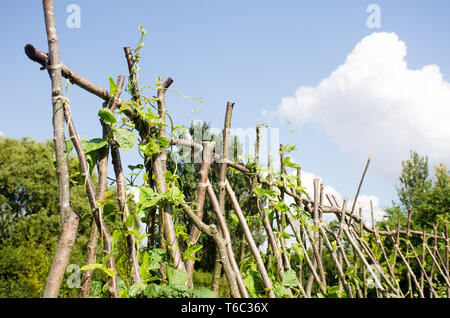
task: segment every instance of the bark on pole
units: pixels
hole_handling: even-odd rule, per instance
[[[204,213],[204,205],[206,193],[208,174],[211,162],[212,161],[204,159],[211,159],[212,155],[211,155],[215,145],[215,142],[203,142],[203,158],[200,169],[199,174],[199,181],[197,187],[197,208],[196,214],[201,221]],[[190,233],[189,241],[188,245],[195,245],[200,235],[200,229],[193,224]],[[187,274],[188,273],[191,286],[192,286],[192,277],[194,269],[195,259],[187,259],[185,265]]]
[[[99,231],[102,236],[104,243],[104,251],[106,255],[111,255],[107,261],[107,266],[109,269],[113,269],[113,275],[109,278],[110,287],[108,291],[113,298],[118,298],[119,294],[118,294],[116,273],[115,266],[112,243],[112,238],[108,232],[100,211],[97,205],[97,200],[92,181],[90,177],[88,164],[79,136],[76,131],[68,105],[63,104],[64,114],[67,124],[71,140],[72,140],[80,162],[82,176],[85,181],[86,194],[87,194],[93,217],[96,222]]]
[[[163,223],[163,227],[161,228],[164,232],[164,236],[174,267],[181,270],[185,271],[185,268],[175,230],[171,210],[169,204],[165,205],[167,206],[161,207],[160,211]],[[157,190],[161,193],[165,193],[168,191],[165,179],[165,172],[167,171],[166,162],[166,152],[165,149],[153,157],[152,164],[152,171],[155,177]],[[160,118],[164,123],[166,110],[165,105],[165,95],[166,91],[173,81],[170,77],[164,83],[162,77],[158,77],[158,110]],[[161,137],[165,137],[165,130],[164,126],[160,126],[159,133]]]
[[[419,259],[418,255],[411,243],[407,240],[408,247],[411,247],[411,249],[418,264],[421,270],[421,275],[419,285],[419,289],[421,289],[423,293],[424,283],[424,278],[426,278],[429,285],[428,285],[432,294],[433,294],[435,298],[439,298],[438,297],[433,287],[433,285],[432,280],[426,271],[423,265],[424,263],[424,259]],[[413,291],[412,286],[409,290],[410,293],[414,292]],[[422,245],[423,249],[423,252],[425,252],[425,249]],[[421,254],[424,256],[425,258],[425,254]]]
[[[363,297],[366,298],[367,296],[367,291],[366,274],[366,270],[364,266],[360,266],[362,267],[363,289]],[[362,212],[362,208],[359,209],[360,223],[360,239],[363,240],[364,240],[364,232],[363,223]]]
[[[347,297],[352,298],[353,298],[352,292],[350,286],[349,286],[345,277],[345,272],[344,274],[343,269],[339,261],[327,236],[321,225],[319,227],[319,233],[324,239],[325,244],[329,251],[333,261],[336,266],[338,273],[338,275],[340,279],[347,294]]]
[[[52,0],[43,0],[43,5],[49,52],[49,60],[47,66],[51,80],[53,115],[53,123],[54,143],[57,166],[59,208],[62,228],[60,239],[47,280],[43,297],[46,298],[54,298],[58,296],[65,270],[68,264],[72,248],[76,237],[79,221],[78,215],[74,212],[70,206],[69,173],[67,165],[64,126],[64,116],[62,106],[62,85],[60,56],[54,11],[54,4]]]
[[[398,254],[401,258],[407,269],[413,279],[413,281],[418,290],[420,299],[421,298],[425,298],[423,291],[418,281],[417,280],[416,276],[410,266],[408,262],[397,244],[394,245],[395,250],[397,250]],[[395,243],[393,238],[391,236],[390,238],[393,243]]]
[[[444,234],[445,240],[445,262],[447,270],[448,271],[450,270],[449,263],[449,258],[450,260],[449,253],[450,249],[449,247],[449,243],[448,228],[447,223],[444,224],[445,230]],[[450,298],[450,285],[448,286],[447,287],[447,297]]]
[[[111,148],[111,153],[117,184],[117,194],[119,206],[123,214],[124,224],[130,214],[126,200],[126,183],[121,162],[121,159],[118,145],[114,144]],[[131,270],[132,283],[135,284],[143,281],[140,276],[140,269],[139,264],[137,258],[137,250],[135,236],[128,233],[126,238],[127,240],[127,244],[129,263]],[[134,228],[128,226],[126,230],[130,231]]]
[[[408,272],[407,271],[408,289],[409,297],[412,298],[413,298],[412,286],[412,282],[410,273]],[[407,229],[407,233],[406,240],[409,240],[409,234],[411,226],[411,209],[408,209],[408,218]],[[406,252],[407,256],[409,253],[409,245],[407,245]],[[408,260],[409,263],[409,257],[407,260]]]
[[[229,231],[225,218],[220,209],[220,205],[211,185],[207,179],[207,192],[209,197],[219,224],[220,232],[224,239],[224,241],[228,255],[228,258],[233,270],[235,278],[239,288],[240,293],[242,298],[248,298],[249,295],[244,282],[241,275],[240,270],[235,257],[232,247],[231,237]]]
[[[107,190],[107,181],[109,145],[107,145],[101,149],[100,149],[97,167],[98,167],[98,180],[97,193],[96,197],[100,200],[102,200]],[[91,232],[86,253],[85,264],[92,264],[96,263],[96,254],[98,241],[100,233],[94,219],[92,223]],[[90,286],[92,278],[93,270],[87,270],[82,273],[81,293],[81,297],[85,298],[89,296]],[[119,98],[124,84],[124,77],[119,75],[116,85],[118,87],[118,91],[115,96],[115,100]],[[102,138],[105,139],[110,132],[110,128],[100,119],[100,123],[102,127]],[[108,107],[108,102],[103,102],[103,108]],[[114,106],[114,104],[110,106]]]
[[[389,273],[393,281],[395,282],[397,290],[396,292],[403,297],[404,296],[402,292],[399,284],[397,280],[396,279],[394,272],[394,267],[391,265],[388,257],[377,230],[376,226],[374,227],[375,233],[375,237],[379,250],[381,250],[383,256],[387,265]],[[373,221],[373,204],[371,199],[370,202],[370,207],[372,218]]]
[[[223,137],[222,144],[221,154],[219,154],[218,162],[220,163],[219,176],[219,188],[218,199],[221,211],[224,216],[225,214],[225,194],[224,181],[226,176],[227,166],[227,160],[229,136],[230,129],[231,125],[232,111],[234,106],[234,102],[227,102],[225,117],[224,122],[224,127],[222,137]],[[215,292],[217,292],[216,288],[218,288],[219,284],[221,269],[221,265],[217,257],[214,267],[214,274],[212,280],[212,285]]]
[[[258,270],[261,276],[264,286],[268,290],[268,294],[270,298],[274,298],[275,295],[272,289],[272,283],[268,275],[260,254],[260,252],[256,245],[243,213],[240,207],[233,191],[227,180],[226,182],[226,190],[232,202],[233,208],[235,211],[245,234],[245,237],[249,245],[253,255],[256,261]]]
[[[372,154],[370,154],[368,159],[359,184],[355,196],[353,203],[351,213],[349,214],[353,214],[356,204],[361,188],[365,176],[368,169],[368,167],[372,158]],[[350,217],[349,220],[349,224],[351,220],[351,218]]]
[[[104,196],[106,192],[107,186],[107,174],[108,160],[109,146],[105,146],[104,148],[100,150],[99,161],[97,165],[98,169],[98,177],[97,196],[101,201]],[[93,220],[91,226],[91,231],[88,244],[86,248],[85,264],[92,264],[96,263],[96,256],[98,240],[100,236],[100,233],[96,225],[95,219]],[[90,286],[92,278],[93,270],[87,270],[82,273],[81,293],[81,297],[85,298],[89,296]],[[105,138],[107,134],[106,125],[101,125],[103,126],[102,133],[102,138]],[[103,107],[106,107],[107,103],[105,101]]]
[[[284,267],[286,271],[290,269],[291,269],[290,261],[287,252],[287,245],[285,237],[282,235],[280,239],[281,246],[282,250],[283,261]],[[281,176],[285,173],[287,174],[284,167],[284,147],[281,143],[279,147],[280,161],[280,172]],[[286,216],[284,211],[280,211],[280,222],[279,226],[280,230],[280,233],[284,233],[286,226]],[[282,186],[278,189],[280,189],[280,196],[281,202],[284,202],[284,186]],[[284,179],[282,176],[282,180],[284,184]]]
[[[228,147],[229,139],[229,135],[231,124],[232,111],[235,104],[231,102],[227,102],[226,112],[225,116],[223,134],[223,138],[222,151],[220,165],[219,178],[220,182],[219,187],[219,198],[218,196],[220,206],[222,210],[222,213],[225,213],[225,183],[227,167]]]
[[[239,270],[232,248],[231,238],[224,214],[222,213],[220,205],[216,197],[208,178],[208,174],[212,160],[212,154],[215,146],[215,142],[209,142],[205,141],[203,144],[203,158],[199,174],[200,178],[198,185],[197,206],[197,212],[196,214],[199,218],[201,220],[203,216],[204,203],[207,192],[208,193],[219,224],[219,228],[222,236],[223,236],[228,256],[229,261],[233,271],[233,276],[237,283],[241,297],[248,298],[249,296]],[[200,229],[194,225],[191,230],[189,242],[190,245],[194,245],[198,240],[200,233]],[[186,262],[186,270],[190,278],[190,283],[192,286],[192,277],[194,269],[194,260],[189,258]]]
[[[305,241],[302,236],[297,229],[294,222],[289,214],[286,214],[287,219],[296,238],[296,239],[303,251],[307,251],[304,243],[303,242]],[[326,293],[326,289],[325,286],[323,286],[318,274],[317,273],[311,261],[307,252],[305,252],[304,255],[306,262],[314,276],[319,285],[320,288],[322,292]],[[301,281],[299,279],[299,287],[302,294],[305,298],[308,298],[312,295],[308,295],[304,289]]]
[[[319,185],[320,179],[316,178],[313,180],[314,190],[314,225],[318,228],[321,222],[320,215],[319,207],[321,206],[321,202],[319,189]],[[316,231],[313,238],[315,242],[315,248],[313,248],[313,252],[315,249],[316,257],[317,257],[319,270],[323,284],[326,285],[325,275],[322,262],[320,250],[321,244],[321,238],[320,233]]]
[[[262,203],[258,196],[256,194],[256,204],[261,217],[264,228],[267,236],[268,242],[271,248],[271,252],[274,256],[276,265],[280,276],[284,276],[284,269],[280,251],[268,216]],[[260,124],[258,123],[256,130],[255,160],[256,166],[260,165],[259,164],[259,160],[260,140],[261,136],[260,129]],[[256,184],[258,180],[258,170],[253,179],[252,187],[256,189]],[[270,172],[272,168],[272,160],[269,154],[268,157],[268,168]],[[271,174],[269,171],[269,177]]]
[[[222,236],[215,225],[208,225],[203,222],[191,209],[187,203],[182,200],[181,205],[186,214],[191,218],[195,225],[197,227],[204,233],[209,236],[212,237],[216,244],[218,251],[220,255],[221,262],[223,265],[230,288],[232,296],[235,298],[240,298],[239,288],[237,284],[236,280],[234,276],[234,272],[230,263],[224,240]]]
[[[100,233],[96,225],[95,220],[92,220],[91,225],[91,231],[88,244],[86,248],[85,264],[91,264],[96,263],[96,256],[98,240],[100,236]],[[92,278],[93,270],[88,270],[83,272],[82,276],[81,287],[81,298],[85,298],[89,297],[90,289],[90,285]],[[98,190],[97,193],[98,197],[101,198],[100,194]],[[99,183],[100,186],[100,180]]]

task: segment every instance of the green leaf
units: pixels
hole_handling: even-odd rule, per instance
[[[102,264],[88,264],[83,266],[79,269],[82,271],[91,270],[99,269],[103,270],[103,267],[106,267]]]
[[[163,149],[169,146],[170,144],[170,143],[167,138],[160,136],[157,137],[157,138],[161,149]]]
[[[147,286],[145,283],[141,282],[140,282],[131,286],[128,290],[128,295],[131,297],[135,297],[140,294],[142,294]]]
[[[189,278],[188,274],[184,271],[169,267],[167,270],[167,274],[168,280],[170,285],[185,285]]]
[[[139,188],[140,189],[139,196],[139,200],[142,202],[151,201],[155,199],[158,195],[158,193],[153,189],[149,187],[144,185]]]
[[[136,210],[137,215],[141,215],[141,214],[146,208],[150,208],[154,206],[158,205],[161,199],[161,195],[154,190],[150,188],[147,186],[141,186],[140,188],[139,197],[139,201],[137,205]]]
[[[157,269],[161,268],[161,261],[159,261],[154,259],[152,260],[151,260],[148,266],[148,269],[151,270],[159,270]]]
[[[127,233],[135,236],[135,237],[139,237],[140,235],[139,231],[135,228],[131,229],[133,230],[128,230],[126,231]]]
[[[273,224],[274,216],[275,218],[275,213],[274,209],[268,209],[267,212],[267,216],[269,219],[270,224],[272,225]]]
[[[133,171],[133,170],[138,169],[142,169],[145,167],[141,164],[137,164],[139,165],[128,165],[128,168]]]
[[[195,289],[191,291],[192,295],[196,298],[216,298],[216,296],[214,292],[208,289]]]
[[[333,250],[336,251],[339,247],[339,245],[338,245],[336,240],[333,240],[331,243]]]
[[[154,283],[151,283],[146,287],[143,294],[149,297],[155,297],[153,298],[161,297],[164,293],[164,288],[161,286]]]
[[[146,281],[152,276],[150,272],[149,266],[150,264],[150,257],[148,252],[145,252],[143,256],[142,262],[140,266],[140,270],[141,278],[145,281]]]
[[[256,187],[255,190],[255,191],[258,195],[263,196],[272,201],[274,200],[277,195],[277,191],[276,191],[272,189],[268,189],[260,187]]]
[[[168,189],[168,190],[164,195],[165,199],[166,198],[171,202],[176,204],[177,202],[178,204],[180,200],[184,198],[184,195],[178,187],[172,187]]]
[[[289,207],[283,202],[281,201],[277,203],[274,207],[276,209],[282,212],[287,212],[289,211]]]
[[[121,230],[114,230],[112,237],[113,241],[112,244],[112,248],[114,251],[114,248],[117,243],[123,235],[125,233]]]
[[[161,264],[163,260],[163,256],[165,253],[165,251],[161,249],[155,248],[151,250],[150,249],[148,257],[149,261],[148,266],[148,271],[152,271],[157,270],[161,267]]]
[[[118,89],[112,77],[109,77],[110,94],[111,96],[115,95],[118,91]]]
[[[83,151],[85,152],[86,158],[89,168],[89,174],[92,174],[93,169],[95,166],[97,162],[98,156],[98,150],[94,149],[96,148],[96,144],[95,140],[91,145],[90,141],[82,140],[80,141]]]
[[[288,153],[289,153],[296,150],[297,147],[294,145],[284,145],[282,149],[282,150],[285,154]]]
[[[66,153],[67,155],[70,154],[74,147],[72,140],[68,139],[70,140],[66,140],[65,142],[66,148]]]
[[[114,269],[112,268],[104,268],[103,271],[105,273],[109,276],[112,277],[114,276]]]
[[[202,260],[194,256],[194,254],[203,248],[203,245],[199,244],[198,245],[192,246],[187,249],[186,250],[184,255],[184,259],[191,259],[199,261]]]
[[[119,292],[126,290],[127,290],[127,285],[124,280],[120,277],[117,277],[117,287]]]
[[[102,283],[99,281],[92,281],[90,285],[90,294],[93,296],[100,296],[102,292]]]
[[[126,288],[125,290],[120,290],[119,293],[119,298],[129,298],[128,292]]]
[[[160,148],[159,144],[155,143],[154,139],[152,138],[150,138],[147,143],[143,144],[140,144],[138,148],[140,152],[142,152],[149,157],[151,157],[155,154],[159,153],[160,152]]]
[[[282,280],[282,284],[285,286],[293,287],[297,287],[299,283],[296,273],[293,269],[288,269],[284,274]]]
[[[342,296],[344,297],[346,296],[345,292],[339,292],[339,287],[337,286],[327,286],[327,293],[326,298],[341,298]]]
[[[125,224],[127,228],[131,228],[134,224],[134,217],[131,213],[127,218],[125,222]]]
[[[290,157],[286,157],[283,162],[284,166],[287,167],[295,169],[301,169],[300,165],[296,164],[297,163],[292,162]]]
[[[253,298],[257,298],[258,297],[258,293],[256,288],[254,278],[252,274],[252,271],[248,271],[246,276],[245,276],[243,280],[245,285],[246,285],[247,289]]]
[[[277,297],[280,298],[290,297],[291,293],[290,295],[289,289],[282,285],[278,283],[275,283],[273,289],[274,292]]]
[[[101,270],[109,276],[112,277],[114,274],[114,269],[112,268],[107,268],[105,265],[101,264],[87,264],[80,268],[81,271],[92,270],[99,269]]]
[[[94,138],[96,139],[91,139],[90,141],[82,143],[84,153],[89,153],[95,151],[102,148],[107,145],[107,143],[104,139],[98,138]]]
[[[114,135],[120,147],[123,151],[127,152],[131,150],[138,139],[138,137],[133,131],[123,128],[115,128],[114,131]]]
[[[281,238],[289,239],[290,238],[295,236],[291,234],[286,233],[288,232],[282,231],[281,236]]]
[[[114,130],[114,134],[116,138],[116,140],[119,144],[123,151],[127,152],[133,148],[135,143],[138,139],[138,137],[134,132],[127,129],[121,128],[117,128],[115,129]]]
[[[98,115],[103,121],[106,125],[111,126],[112,126],[117,123],[117,120],[112,112],[109,108],[103,108],[98,111]]]
[[[232,227],[236,226],[239,222],[239,220],[236,214],[235,213],[231,213],[229,214],[232,220],[231,224],[231,228]]]
[[[164,179],[165,177],[166,182],[173,183],[178,182],[176,181],[180,178],[178,176],[170,171],[166,171],[164,174]]]
[[[107,220],[114,222],[116,218],[116,214],[117,210],[116,205],[110,203],[106,203],[103,207],[103,217],[106,221]]]
[[[339,291],[339,287],[337,286],[327,286],[327,291],[329,294],[332,293],[337,293]]]

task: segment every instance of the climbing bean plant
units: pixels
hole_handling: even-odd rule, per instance
[[[91,255],[81,269],[86,274],[81,289],[82,297],[214,297],[218,295],[218,280],[224,276],[232,297],[359,297],[436,297],[449,296],[450,289],[448,233],[428,233],[413,230],[408,217],[407,229],[401,227],[400,218],[396,229],[378,229],[375,222],[367,226],[360,208],[354,209],[371,156],[368,161],[351,208],[346,198],[341,202],[325,191],[318,178],[308,192],[302,185],[301,168],[289,154],[297,148],[291,145],[279,145],[279,158],[269,158],[267,167],[261,164],[260,153],[261,124],[256,127],[255,153],[245,158],[229,157],[231,122],[234,102],[226,102],[224,126],[220,142],[209,139],[199,141],[193,139],[186,128],[176,126],[166,107],[166,93],[185,96],[171,89],[174,79],[158,77],[154,86],[141,84],[139,64],[146,31],[140,26],[140,38],[135,49],[124,48],[129,74],[125,90],[130,99],[121,97],[126,76],[108,77],[109,90],[104,89],[81,76],[59,61],[58,43],[54,24],[53,1],[43,0],[49,37],[49,55],[29,44],[24,48],[27,56],[49,71],[52,82],[55,125],[66,124],[70,140],[55,129],[55,162],[60,188],[69,177],[63,170],[67,154],[74,148],[80,161],[79,174],[83,177],[91,209],[92,225],[90,248],[99,244],[104,252],[99,259]],[[104,100],[98,112],[103,136],[81,141],[70,113],[77,110],[56,84],[61,77]],[[48,278],[45,296],[50,297],[57,295],[71,247],[69,243],[79,225],[76,214],[69,211],[65,220],[55,261]],[[167,153],[175,147],[183,147],[192,159],[192,172],[196,181],[196,193],[187,197],[183,187],[186,176],[178,174],[178,160],[168,160]],[[205,246],[199,243],[200,237],[213,245],[216,262],[211,270],[211,287],[197,287],[194,278],[195,264],[201,260]],[[143,161],[127,165],[131,173],[126,177],[120,154],[136,149]],[[242,175],[246,188],[239,200],[229,172]],[[109,157],[116,177],[110,178],[117,191],[105,191]],[[264,247],[256,244],[255,235],[262,231],[266,238]],[[240,228],[241,240],[234,240],[229,228]],[[94,168],[98,169],[99,181],[95,192],[92,180]],[[335,222],[324,222],[323,214],[335,215]],[[408,285],[399,285],[399,275],[408,276]],[[106,221],[120,221],[119,228],[109,228]],[[101,279],[92,280],[92,271],[100,273]],[[279,172],[273,169],[273,159],[279,161]],[[67,198],[60,196],[60,206],[67,206]],[[414,240],[421,242],[421,246],[413,245]],[[236,252],[239,248],[243,252],[237,257]]]

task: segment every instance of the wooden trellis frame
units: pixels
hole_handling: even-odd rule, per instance
[[[250,192],[258,185],[279,189],[281,201],[286,196],[293,198],[297,205],[309,214],[315,227],[315,232],[303,222],[297,223],[290,212],[279,212],[277,226],[284,228],[290,226],[297,242],[306,251],[310,247],[312,254],[304,253],[304,259],[296,270],[300,277],[298,287],[300,297],[312,297],[312,287],[315,283],[324,295],[328,292],[322,260],[323,253],[329,253],[337,270],[340,290],[345,291],[348,297],[368,297],[366,278],[368,274],[373,277],[378,297],[413,297],[415,292],[420,297],[426,297],[424,283],[427,282],[431,297],[438,297],[434,285],[435,277],[441,277],[447,287],[447,297],[450,297],[449,244],[447,224],[444,233],[437,233],[437,226],[432,234],[411,229],[410,212],[407,228],[402,229],[399,221],[396,229],[378,230],[374,222],[369,226],[363,221],[361,208],[355,215],[355,206],[371,157],[367,163],[351,208],[347,210],[347,198],[340,206],[334,196],[325,195],[330,205],[324,204],[324,193],[318,179],[314,179],[314,194],[312,198],[275,180],[270,176],[264,177],[255,169],[227,158],[231,120],[234,103],[228,102],[224,122],[222,154],[214,153],[214,142],[195,143],[189,134],[182,138],[167,137],[170,144],[189,148],[204,159],[197,165],[198,177],[198,193],[195,211],[183,200],[181,207],[194,224],[190,236],[192,243],[196,241],[201,232],[211,237],[215,242],[233,297],[250,297],[233,250],[228,227],[224,217],[226,197],[230,200],[243,231],[243,236],[251,251],[268,297],[274,297],[273,284],[268,274],[266,265],[256,244],[233,189],[226,177],[227,168],[231,167],[244,175]],[[112,111],[125,105],[120,95],[125,82],[125,76],[119,76],[117,83],[119,90],[113,97],[106,90],[88,80],[60,62],[53,6],[53,1],[43,0],[49,46],[49,54],[44,53],[30,44],[25,45],[25,55],[49,71],[52,83],[52,100],[54,115],[54,135],[59,189],[62,230],[60,241],[46,286],[44,297],[56,297],[76,234],[79,220],[75,212],[70,209],[68,178],[65,148],[64,126],[65,122],[79,158],[94,221],[86,261],[89,265],[95,258],[95,247],[99,234],[104,239],[106,256],[112,252],[111,238],[99,212],[96,202],[106,192],[106,179],[109,153],[111,154],[117,185],[117,199],[122,212],[129,213],[125,198],[126,186],[120,156],[120,149],[114,140],[102,149],[98,164],[99,184],[96,192],[90,179],[87,161],[72,119],[68,101],[62,96],[61,76],[103,100],[103,107],[109,107]],[[170,251],[171,263],[175,268],[188,271],[191,287],[194,260],[183,261],[182,252],[175,233],[170,204],[159,207],[159,222],[163,247]],[[280,275],[292,269],[284,239],[277,238],[267,216],[266,208],[257,195],[256,202],[267,237],[270,251]],[[144,158],[146,172],[154,175],[155,185],[150,177],[147,184],[163,194],[168,190],[164,175],[167,169],[165,149],[151,158]],[[135,125],[142,141],[151,138],[149,132],[155,128],[159,136],[166,137],[164,126],[155,127],[141,118],[133,108],[127,107],[122,111]],[[130,269],[133,283],[141,282],[135,240],[132,234],[127,239]],[[132,88],[132,100],[139,102],[139,88],[136,80],[133,56],[129,47],[124,47],[125,56],[130,73],[128,78]],[[165,93],[174,81],[170,78],[164,81],[160,76],[158,83],[157,97],[159,118],[165,122]],[[210,200],[219,224],[205,224],[202,219],[206,195]],[[395,267],[402,263],[407,269],[409,288],[402,290],[395,276]],[[115,272],[110,281],[110,297],[118,297],[114,259],[111,255],[107,266]],[[323,213],[334,213],[339,221],[339,230],[333,231],[323,221]],[[209,169],[215,169],[219,176],[219,193],[215,193],[208,177]],[[392,264],[381,241],[382,236],[394,245],[394,256]],[[348,277],[345,270],[352,266],[361,271],[363,278],[362,286],[355,277]],[[87,270],[83,277],[82,296],[88,296],[91,273]],[[379,260],[364,238],[373,237],[382,256]],[[421,258],[409,239],[414,236],[422,241],[422,253]],[[257,142],[255,152],[256,167],[258,167],[260,126],[256,127]],[[427,255],[432,259],[431,271],[427,272],[424,265]],[[310,277],[306,282],[301,279],[304,267],[309,269]],[[281,173],[288,174],[287,169],[283,165],[283,151],[280,151]],[[412,261],[417,263],[421,271],[415,274],[411,266]],[[343,246],[349,247],[353,254],[353,264],[346,251]],[[103,138],[108,134],[108,127],[102,122]],[[400,239],[406,240],[406,249],[401,250]],[[430,237],[434,241],[431,249],[427,243]],[[439,250],[440,241],[444,241],[444,248]],[[383,261],[387,266],[387,270],[382,267]],[[301,172],[297,170],[298,178]]]

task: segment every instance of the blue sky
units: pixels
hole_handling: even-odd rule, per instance
[[[175,80],[172,88],[181,94],[204,98],[205,103],[197,114],[191,112],[199,105],[198,100],[190,100],[170,93],[167,99],[169,111],[177,124],[188,125],[196,119],[211,122],[212,126],[222,128],[226,101],[235,101],[232,123],[232,127],[252,128],[274,116],[283,115],[294,123],[295,135],[283,120],[273,119],[270,126],[280,128],[280,142],[296,145],[298,149],[292,156],[305,170],[319,176],[341,194],[353,199],[368,153],[354,152],[342,139],[330,138],[330,131],[323,127],[320,116],[301,123],[296,120],[296,107],[303,107],[301,100],[283,113],[279,107],[283,98],[294,96],[299,86],[315,87],[346,62],[347,57],[361,40],[375,32],[395,33],[399,41],[403,41],[407,47],[406,63],[409,70],[421,69],[426,65],[437,65],[445,83],[450,69],[450,43],[448,39],[450,2],[444,0],[426,1],[403,0],[393,1],[212,1],[200,0],[178,1],[56,1],[56,14],[62,61],[77,72],[107,89],[109,76],[128,75],[123,52],[123,46],[136,46],[139,36],[138,26],[142,25],[147,31],[142,56],[142,83],[154,85],[156,76],[171,77]],[[0,53],[3,73],[0,83],[3,92],[0,121],[0,131],[5,135],[16,138],[30,136],[37,140],[52,138],[50,94],[50,82],[46,72],[39,71],[39,66],[28,60],[23,51],[24,45],[30,43],[47,52],[46,36],[41,1],[22,1],[5,2],[0,14],[0,23],[3,39],[3,48]],[[102,101],[72,85],[68,90],[74,119],[79,133],[93,138],[101,135],[97,114]],[[395,186],[398,178],[384,175],[382,169],[387,163],[376,160],[387,156],[375,151],[372,163],[376,168],[368,171],[362,193],[380,198],[380,206],[389,205],[396,197]],[[366,9],[369,4],[378,4],[381,10],[381,29],[369,29],[366,24],[367,14]],[[81,28],[68,28],[66,24],[68,5],[74,3],[81,7]],[[434,153],[434,148],[418,147],[431,151],[437,162],[448,160],[447,154]],[[353,135],[343,137],[356,139],[359,134],[356,130]],[[342,106],[342,113],[353,111]],[[393,148],[386,138],[386,149]],[[138,158],[129,155],[130,163]],[[398,160],[391,165],[400,167]],[[366,149],[372,149],[369,140]],[[421,143],[428,144],[425,138]]]

